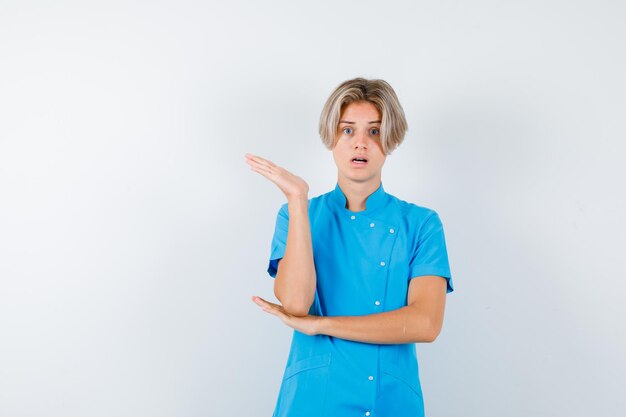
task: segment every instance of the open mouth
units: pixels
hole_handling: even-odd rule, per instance
[[[363,164],[367,163],[367,159],[363,158],[359,158],[357,157],[352,159],[352,163],[357,164]]]

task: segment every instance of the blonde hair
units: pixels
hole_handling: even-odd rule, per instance
[[[388,155],[401,144],[408,128],[404,112],[392,87],[385,80],[356,78],[341,83],[331,94],[325,104],[320,117],[319,126],[319,133],[322,140],[328,149],[333,149],[336,141],[338,126],[341,115],[346,106],[354,102],[365,101],[372,103],[377,109],[381,116],[381,126],[380,130],[381,146],[384,153]]]

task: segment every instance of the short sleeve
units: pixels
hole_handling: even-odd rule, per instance
[[[287,204],[283,204],[278,212],[276,220],[275,229],[271,245],[271,250],[269,263],[267,271],[272,278],[275,278],[277,272],[279,260],[283,258],[285,252],[287,239],[289,221]]]
[[[451,292],[454,290],[449,264],[443,226],[439,216],[436,212],[432,212],[426,219],[418,232],[416,248],[409,265],[410,274],[409,279],[420,276],[429,275],[441,276],[445,278],[447,282],[447,293]]]

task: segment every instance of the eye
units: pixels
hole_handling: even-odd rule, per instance
[[[342,132],[347,134],[351,134],[353,131],[351,127],[344,127],[342,130]]]
[[[370,130],[370,134],[373,135],[378,135],[380,132],[378,128],[373,128],[371,129]]]

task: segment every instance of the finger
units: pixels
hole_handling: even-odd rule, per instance
[[[266,301],[260,297],[258,296],[252,296],[252,301],[256,304],[262,307],[266,304]]]
[[[264,307],[261,309],[265,312],[283,319],[285,318],[284,313],[283,313],[276,309],[274,309],[270,307]]]
[[[261,309],[265,312],[275,316],[279,318],[283,321],[287,319],[287,316],[281,309],[273,307],[270,303],[257,303]]]
[[[258,296],[253,296],[252,299],[256,304],[263,308],[271,308],[278,307],[278,305],[267,301],[262,298]]]
[[[276,168],[256,161],[250,160],[246,161],[251,168],[255,168],[262,171],[269,173],[274,173],[275,169]]]
[[[278,304],[270,302],[262,298],[257,296],[256,298],[258,299],[258,304],[265,307],[270,308],[277,310],[280,310],[282,313],[283,309],[282,306]]]
[[[271,167],[275,167],[276,165],[271,161],[261,157],[254,155],[250,154],[246,154],[246,157],[250,160],[258,163],[265,166]]]
[[[275,173],[272,167],[265,166],[261,165],[258,165],[254,164],[256,165],[251,165],[251,168],[260,172],[263,172],[269,175],[275,175]]]
[[[258,306],[264,311],[277,317],[284,321],[288,320],[288,315],[284,311],[281,305],[276,304],[269,302],[265,300],[260,297],[254,297],[253,299]]]
[[[254,296],[253,298],[252,296],[252,301],[260,307],[263,311],[270,312],[271,308],[267,305],[267,302],[266,302],[259,297]]]
[[[251,167],[251,170],[260,174],[272,182],[276,184],[276,175],[263,169],[255,167]]]
[[[271,161],[267,159],[263,158],[259,156],[254,156],[253,154],[252,158],[258,162],[261,163],[266,164],[270,166],[275,166],[275,164]]]

